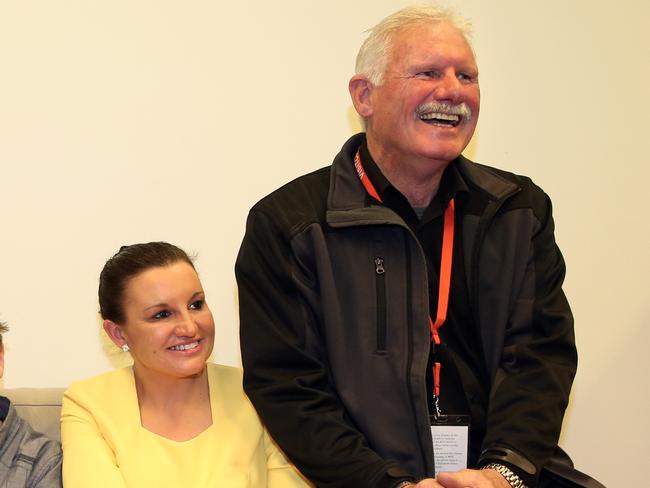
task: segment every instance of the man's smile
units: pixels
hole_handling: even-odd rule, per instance
[[[471,111],[468,106],[464,103],[453,105],[443,102],[428,102],[417,107],[416,112],[416,117],[420,120],[428,124],[443,127],[456,127],[462,122],[471,120]]]
[[[456,127],[460,122],[460,117],[457,115],[453,115],[441,113],[428,113],[419,115],[420,120],[432,125],[447,127]]]

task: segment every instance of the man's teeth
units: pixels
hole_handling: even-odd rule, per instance
[[[169,348],[171,350],[182,351],[195,348],[198,347],[199,341],[194,341],[196,342],[189,343],[189,344],[173,346]]]
[[[446,125],[451,124],[455,125],[455,124],[459,123],[460,119],[459,115],[434,112],[432,113],[424,113],[419,115],[421,120],[442,121]]]

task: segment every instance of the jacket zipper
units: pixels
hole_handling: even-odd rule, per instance
[[[386,294],[385,273],[384,260],[381,256],[374,259],[376,278],[377,314],[377,325],[376,350],[379,352],[386,352]]]
[[[405,243],[405,250],[407,275],[406,286],[408,336],[407,343],[407,357],[406,380],[407,391],[412,392],[413,388],[411,377],[411,373],[414,351],[414,343],[413,339],[415,332],[415,326],[413,314],[412,291],[412,255],[408,240]],[[408,397],[412,413],[412,417],[421,455],[421,460],[424,473],[431,474],[435,471],[433,457],[429,460],[426,454],[425,441],[422,437],[418,421],[418,411],[414,401],[413,394],[409,394]],[[413,233],[407,228],[417,247],[420,247],[419,242]],[[424,255],[422,251],[422,257],[424,261]],[[428,410],[428,403],[426,409]]]

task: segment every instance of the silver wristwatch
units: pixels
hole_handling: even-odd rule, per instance
[[[502,475],[511,486],[513,488],[527,488],[527,486],[522,479],[511,470],[511,469],[504,465],[496,463],[490,463],[481,467],[481,469],[492,469],[496,471]]]

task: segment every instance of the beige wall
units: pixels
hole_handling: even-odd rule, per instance
[[[327,164],[346,138],[357,129],[346,88],[363,30],[405,2],[387,0],[243,2],[172,1],[0,0],[0,317],[10,323],[5,386],[60,386],[120,364],[120,357],[102,342],[96,311],[97,276],[104,260],[122,244],[164,238],[199,254],[198,264],[218,326],[215,361],[238,364],[236,292],[233,267],[248,208],[259,198],[292,177]],[[644,408],[650,401],[646,345],[650,342],[648,192],[650,49],[650,3],[643,0],[612,3],[586,0],[533,2],[468,0],[453,2],[476,22],[475,43],[481,69],[483,100],[480,126],[468,154],[476,159],[532,176],[554,199],[558,239],[568,264],[566,290],[575,311],[580,367],[562,440],[579,466],[599,476],[607,486],[645,485],[640,469],[647,456],[641,442],[650,432]]]

